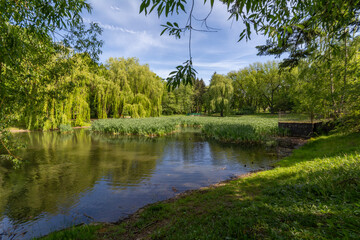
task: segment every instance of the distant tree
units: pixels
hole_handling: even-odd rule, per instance
[[[164,88],[162,100],[162,113],[166,115],[170,115],[178,113],[181,113],[180,106],[177,101],[175,94],[175,90],[171,91],[167,91],[166,83],[165,85],[164,83]]]
[[[231,100],[233,96],[233,88],[231,80],[225,76],[214,73],[211,79],[210,85],[208,90],[209,94],[210,102],[212,109],[220,113],[221,116],[227,115],[229,113],[230,109]]]
[[[232,80],[232,84],[234,89],[234,95],[232,99],[232,107],[236,112],[236,110],[240,113],[250,113],[255,112],[258,106],[259,98],[253,76],[253,73],[249,67],[247,67],[236,71],[228,72],[227,76]]]
[[[344,115],[358,115],[360,107],[359,101],[360,91],[359,70],[359,52],[360,38],[356,36],[353,40],[341,41],[335,49],[327,49],[306,60],[303,60],[299,66],[299,74],[298,81],[294,84],[295,90],[292,97],[297,101],[296,105],[300,110],[308,113],[312,119],[317,115],[321,115],[325,117],[329,117],[338,118]]]
[[[97,92],[96,96],[99,118],[105,118],[111,115],[116,118],[124,115],[128,115],[134,118],[156,116],[160,116],[162,111],[161,102],[163,94],[163,84],[160,78],[155,73],[151,72],[147,65],[140,65],[138,59],[134,58],[130,58],[126,59],[122,58],[110,58],[107,62],[107,66],[108,72],[104,80],[100,81],[95,88]]]
[[[250,68],[255,70],[253,75],[256,86],[257,91],[263,99],[263,102],[268,106],[271,113],[275,113],[276,98],[283,84],[283,80],[280,75],[277,63],[275,61],[263,63],[257,63],[250,65]]]
[[[246,0],[242,1],[238,0],[221,0],[219,1],[227,5],[230,19],[244,22],[244,27],[240,35],[239,40],[244,39],[250,40],[253,33],[262,34],[268,38],[266,45],[257,47],[260,55],[274,55],[278,56],[284,53],[289,53],[281,65],[294,67],[298,64],[300,60],[310,56],[323,47],[328,47],[336,45],[335,41],[344,40],[352,33],[358,33],[360,24],[360,5],[358,1],[344,0],[346,1],[330,0],[300,1],[276,0]],[[192,32],[198,30],[194,28],[192,19],[200,19],[193,16],[193,12],[195,1],[179,0],[142,0],[139,11],[148,14],[155,10],[159,17],[163,16],[167,17],[176,13],[185,12],[188,16],[188,20],[185,25],[181,26],[175,22],[168,22],[164,24],[162,34],[166,32],[170,35],[180,38],[184,32],[189,31],[189,58],[183,65],[179,65],[176,70],[171,73],[168,79],[169,85],[178,86],[181,82],[191,84],[192,80],[191,77],[197,73],[193,68],[191,49],[191,40]],[[324,45],[320,44],[320,39],[327,35],[332,40]],[[207,26],[207,16],[203,21],[205,28],[200,31],[210,31],[214,30]],[[214,0],[204,0],[203,4],[210,3],[211,11],[214,4]],[[188,2],[191,5],[186,9]]]
[[[289,96],[290,96],[291,85],[297,77],[292,72],[286,71],[280,72],[278,65],[275,61],[270,61],[266,63],[255,63],[236,72],[230,72],[228,76],[232,81],[234,89],[234,97],[232,102],[232,106],[238,109],[240,112],[249,113],[261,107],[265,110],[267,109],[272,113],[280,109],[285,110],[290,110],[293,103]]]
[[[206,86],[203,80],[204,79],[195,79],[193,86],[194,86],[194,92],[193,96],[194,106],[194,110],[196,113],[200,113],[202,110],[202,109],[204,102],[204,94],[206,90]]]

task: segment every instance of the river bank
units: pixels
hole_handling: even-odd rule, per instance
[[[35,130],[24,129],[16,128],[9,128],[9,132],[13,133],[17,133],[32,132],[37,131]],[[79,127],[72,127],[72,129],[88,129],[91,127],[89,126],[83,126]],[[55,131],[59,131],[57,130],[52,130]],[[40,131],[39,129],[38,131]]]
[[[207,188],[180,195],[173,199],[149,205],[124,220],[114,224],[94,224],[76,227],[49,235],[45,239],[73,238],[80,239],[212,239],[220,238],[225,239],[334,239],[338,238],[358,239],[360,235],[358,227],[360,223],[359,205],[360,201],[360,133],[355,133],[346,135],[335,135],[313,139],[299,149],[295,150],[292,155],[281,160],[275,169],[254,173],[244,177]]]

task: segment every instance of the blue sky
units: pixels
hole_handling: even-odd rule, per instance
[[[181,64],[188,59],[188,33],[179,40],[167,35],[160,36],[162,29],[160,25],[168,21],[177,21],[180,26],[184,26],[188,17],[184,14],[167,18],[158,18],[155,12],[147,16],[138,13],[141,0],[88,0],[93,7],[92,14],[83,14],[85,22],[97,22],[103,29],[102,39],[104,40],[103,52],[100,59],[104,64],[109,57],[135,57],[139,59],[141,64],[148,64],[151,70],[161,77],[166,78],[170,72],[174,70],[176,66]],[[245,67],[254,62],[264,62],[275,59],[274,57],[256,56],[257,52],[255,46],[260,45],[265,43],[265,38],[262,36],[253,35],[251,40],[247,42],[245,40],[237,42],[240,33],[242,29],[242,23],[228,20],[229,14],[226,10],[226,6],[215,0],[215,5],[213,11],[208,20],[208,25],[220,30],[214,33],[193,32],[192,47],[193,63],[195,68],[198,72],[198,77],[203,79],[208,84],[212,74],[215,72],[222,74]],[[208,13],[210,9],[209,5],[203,5],[203,0],[195,0],[195,16],[200,19],[205,17]]]

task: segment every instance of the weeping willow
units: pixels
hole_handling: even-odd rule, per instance
[[[137,59],[133,58],[126,59],[122,58],[115,59],[110,58],[105,66],[99,66],[93,63],[89,57],[83,54],[76,54],[72,56],[58,56],[53,58],[44,68],[38,69],[37,77],[33,78],[28,91],[29,98],[35,99],[24,106],[20,115],[20,121],[25,125],[27,129],[37,129],[48,130],[57,129],[60,124],[68,124],[74,126],[81,126],[90,123],[90,117],[102,119],[111,117],[116,118],[127,116],[134,118],[139,118],[156,116],[160,116],[162,111],[161,104],[164,86],[161,79],[152,72],[147,65],[140,65]],[[37,83],[40,77],[47,84],[39,88]]]
[[[125,58],[110,58],[107,62],[106,67],[108,71],[106,72],[105,77],[96,83],[96,99],[98,115],[98,118],[105,118],[110,117],[117,118],[125,116],[130,116],[134,118],[151,117],[160,116],[162,111],[161,104],[163,89],[163,84],[161,80],[155,73],[151,72],[147,65],[140,65],[138,60],[135,58],[123,59]]]
[[[25,125],[27,129],[36,129],[49,130],[56,129],[61,124],[70,124],[74,126],[81,126],[90,121],[89,88],[90,83],[93,77],[88,65],[89,58],[79,55],[75,55],[71,59],[59,58],[53,59],[45,69],[40,77],[48,78],[46,86],[42,88],[32,87],[29,92],[29,97],[34,99],[34,101],[30,101],[23,109],[20,119]],[[34,83],[38,80],[34,78]]]

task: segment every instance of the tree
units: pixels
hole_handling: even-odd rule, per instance
[[[194,112],[199,113],[202,111],[202,107],[204,103],[204,94],[206,90],[206,87],[204,82],[203,79],[195,79],[193,86],[194,86],[193,103],[194,101]]]
[[[44,44],[53,45],[53,40],[61,42],[67,47],[71,47],[73,50],[81,52],[88,52],[92,57],[97,58],[102,44],[96,37],[101,31],[97,24],[91,24],[89,28],[84,25],[81,15],[83,11],[91,12],[91,5],[85,0],[74,1],[60,0],[21,0],[17,1],[0,1],[0,53],[0,63],[8,65],[13,65],[20,61],[23,55],[28,53],[36,49],[42,48]],[[22,32],[29,36],[29,38],[23,39]],[[41,41],[43,45],[39,45],[35,40]]]
[[[262,97],[259,93],[256,84],[256,70],[250,66],[239,70],[240,71],[234,71],[230,72],[227,76],[232,80],[232,84],[234,89],[234,96],[232,100],[232,107],[238,110],[238,113],[243,114],[250,114],[255,112],[259,107]]]
[[[221,75],[214,73],[211,79],[211,80],[208,92],[209,92],[210,102],[213,110],[220,112],[221,117],[228,114],[230,109],[231,100],[233,95],[233,88],[231,83],[231,79],[228,78],[222,75]]]
[[[219,1],[227,5],[230,17],[237,21],[241,20],[244,24],[245,28],[240,34],[239,40],[245,39],[250,40],[252,31],[258,34],[262,34],[268,38],[267,45],[258,47],[260,56],[269,54],[278,56],[284,53],[290,53],[281,65],[282,67],[289,66],[293,67],[297,65],[300,60],[310,56],[317,50],[322,47],[319,43],[319,40],[326,35],[336,41],[346,39],[350,33],[358,32],[360,23],[359,19],[360,9],[360,5],[359,1],[318,0],[314,1],[260,0],[248,0],[244,1],[238,0],[221,0]],[[196,73],[192,66],[191,47],[191,33],[195,30],[192,24],[194,1],[178,0],[142,0],[139,11],[149,15],[155,8],[159,17],[163,16],[167,17],[173,14],[183,12],[188,14],[188,20],[185,26],[181,26],[177,23],[168,22],[163,25],[164,29],[161,34],[167,32],[177,38],[181,38],[181,33],[189,30],[189,59],[184,64],[177,67],[177,70],[170,73],[168,80],[169,85],[178,86],[181,82],[191,84],[192,80],[188,76]],[[209,3],[212,9],[215,0],[204,0],[204,4]],[[191,4],[190,11],[186,12],[185,7],[188,2]],[[205,17],[203,25],[207,26]],[[325,46],[332,46],[330,42]],[[204,30],[212,30],[208,28]]]
[[[16,118],[23,106],[32,103],[37,103],[33,97],[42,98],[48,98],[40,94],[46,94],[57,95],[52,91],[48,91],[47,86],[52,81],[56,82],[58,78],[50,78],[51,72],[45,73],[50,68],[44,67],[57,56],[61,55],[71,55],[77,52],[87,52],[93,59],[97,60],[102,42],[96,37],[101,33],[101,29],[95,24],[90,24],[90,27],[86,27],[80,15],[82,11],[91,11],[90,5],[84,0],[75,1],[59,0],[26,0],[10,1],[2,0],[0,3],[0,107],[0,139],[4,149],[11,155],[11,147],[5,147],[5,136],[7,136],[6,129],[10,123],[9,119]],[[32,95],[35,91],[39,95]],[[66,61],[59,60],[64,64]]]
[[[162,111],[161,104],[163,92],[163,85],[162,81],[155,73],[151,72],[147,65],[140,65],[138,59],[134,58],[130,58],[126,59],[122,58],[111,58],[107,61],[106,68],[106,72],[104,76],[98,79],[98,81],[94,83],[95,98],[98,116],[100,118],[106,118],[110,116],[117,118],[124,115],[130,116],[134,118],[156,116],[160,116]]]
[[[182,84],[176,88],[169,92],[170,91],[165,91],[162,103],[164,113],[169,115],[174,114],[186,114],[191,112],[194,105],[193,97],[194,95],[194,87],[189,85],[186,86]]]
[[[269,109],[271,113],[280,110],[291,110],[293,105],[292,100],[290,97],[291,88],[296,77],[295,70],[291,71],[282,71],[281,73],[276,61],[270,61],[266,63],[255,63],[236,72],[229,72],[228,77],[232,79],[232,83],[234,88],[234,94],[232,106],[239,109],[237,110],[241,113],[252,113],[260,107],[264,109],[264,110]]]
[[[296,90],[293,98],[297,100],[297,107],[309,113],[310,117],[314,118],[316,113],[325,117],[329,117],[338,118],[344,115],[357,115],[359,103],[358,101],[360,89],[359,86],[359,60],[359,37],[356,37],[352,40],[338,42],[337,48],[324,49],[322,52],[317,52],[314,56],[302,61],[299,65],[299,77],[297,83],[294,84]]]
[[[276,98],[283,84],[283,80],[280,75],[277,63],[275,61],[263,63],[257,63],[250,65],[250,69],[251,68],[255,70],[253,76],[256,88],[256,90],[260,95],[263,99],[266,107],[269,107],[270,112],[273,113],[275,112]]]

